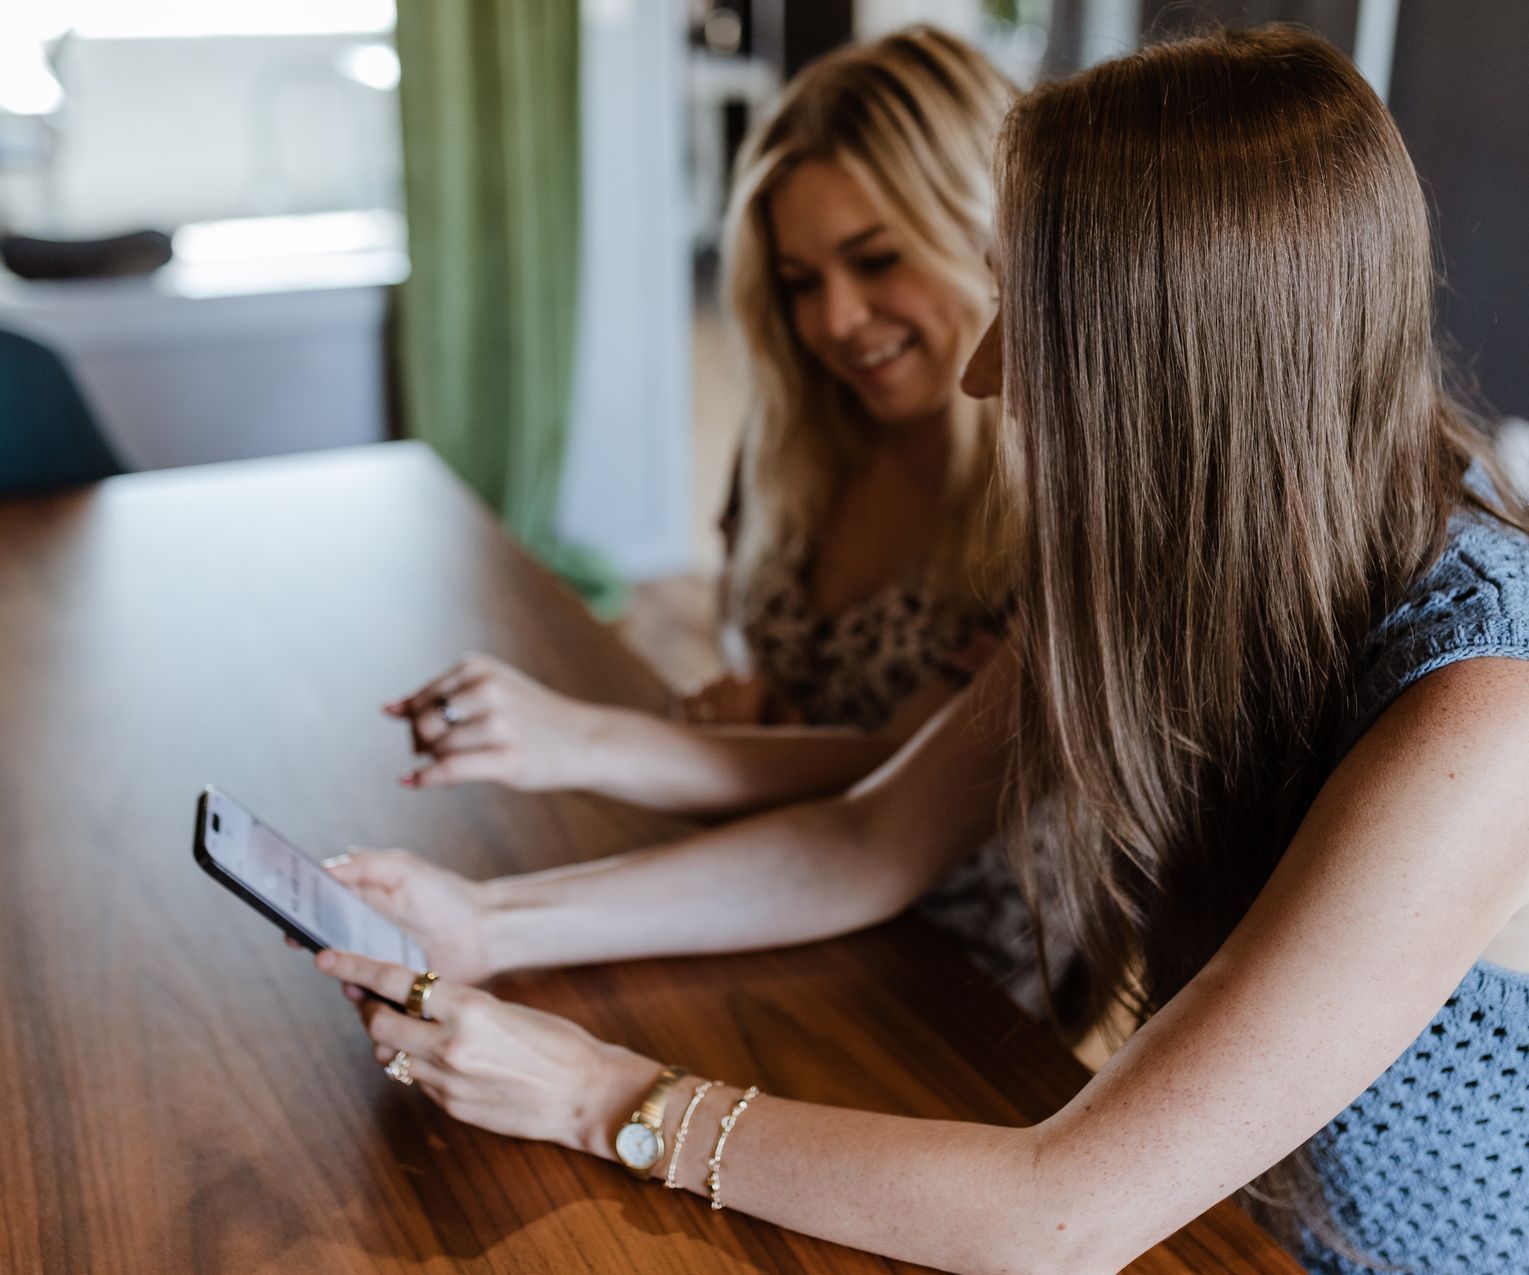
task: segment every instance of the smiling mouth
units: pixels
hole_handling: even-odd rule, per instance
[[[871,350],[847,358],[846,361],[850,369],[858,373],[867,373],[876,371],[892,362],[912,347],[916,338],[911,335],[887,342]]]

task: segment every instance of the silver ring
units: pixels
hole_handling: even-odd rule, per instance
[[[385,1074],[392,1080],[405,1086],[411,1086],[415,1083],[411,1073],[411,1058],[407,1052],[400,1049],[384,1067]]]
[[[458,723],[462,719],[456,707],[452,704],[449,696],[439,694],[435,701],[435,710],[440,720],[449,727]]]

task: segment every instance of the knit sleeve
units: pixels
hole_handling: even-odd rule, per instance
[[[1460,660],[1487,655],[1529,660],[1529,537],[1490,516],[1474,512],[1458,514],[1452,521],[1446,549],[1413,586],[1401,604],[1371,633],[1364,652],[1364,670],[1357,688],[1357,715],[1349,743],[1358,738],[1395,699],[1425,675]]]

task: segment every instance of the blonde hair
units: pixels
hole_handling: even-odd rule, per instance
[[[741,476],[742,514],[732,568],[735,599],[765,558],[806,546],[822,527],[841,476],[866,452],[875,429],[855,395],[808,354],[792,331],[786,300],[772,268],[766,203],[785,178],[806,160],[831,160],[851,176],[906,243],[908,259],[956,289],[969,313],[965,341],[974,344],[991,304],[992,279],[985,258],[991,239],[991,145],[1015,90],[974,47],[933,28],[916,27],[827,55],[795,77],[775,110],[748,138],[740,155],[723,237],[726,292],[744,340],[753,409],[745,429]],[[929,564],[946,592],[993,600],[985,582],[998,571],[994,535],[980,488],[991,476],[999,413],[993,405],[965,400],[953,385],[951,457],[945,495],[950,514]]]

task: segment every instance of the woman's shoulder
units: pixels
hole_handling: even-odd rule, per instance
[[[1529,659],[1529,535],[1483,510],[1459,511],[1451,518],[1443,552],[1421,572],[1398,605],[1370,632],[1362,660],[1357,699],[1358,718],[1354,735],[1361,733],[1390,703],[1424,675],[1460,660],[1486,655]]]

